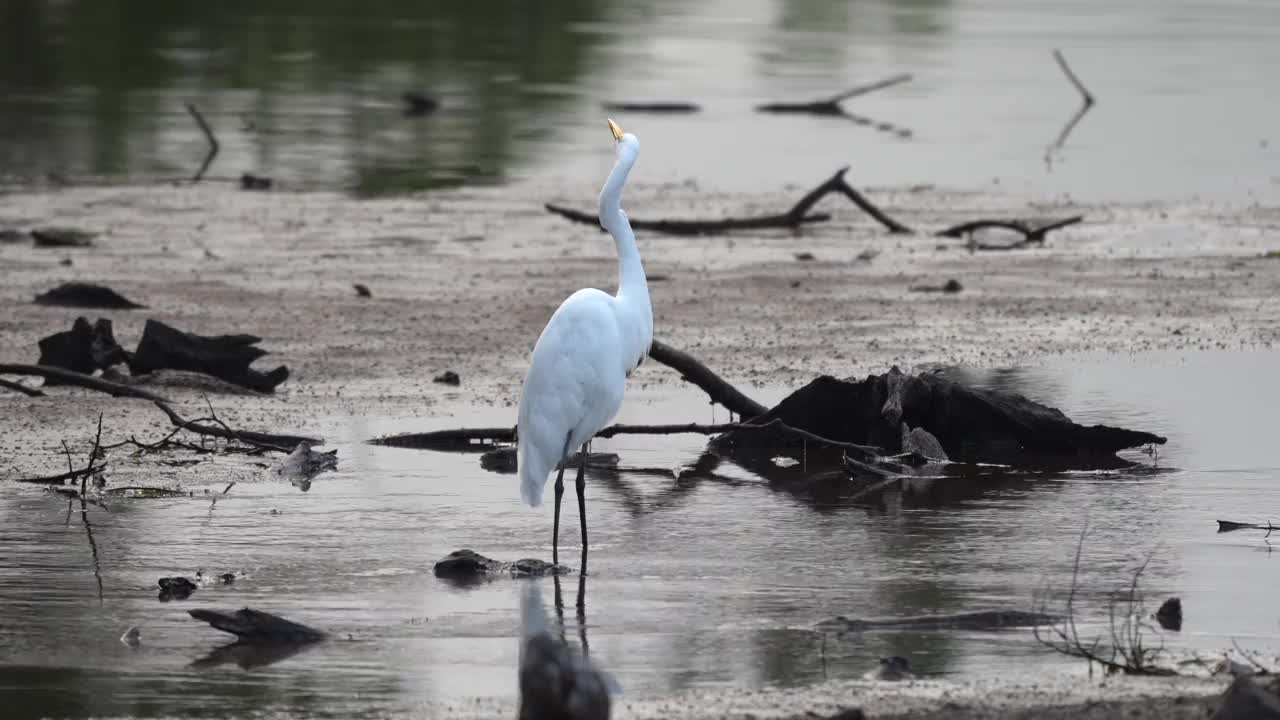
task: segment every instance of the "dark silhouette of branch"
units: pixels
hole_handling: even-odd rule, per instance
[[[847,183],[844,177],[849,168],[846,166],[802,197],[786,213],[740,218],[726,218],[715,220],[630,220],[633,229],[683,236],[716,234],[744,230],[771,229],[795,229],[804,224],[829,220],[831,215],[820,213],[808,214],[815,204],[830,193],[842,194],[892,233],[912,233],[911,229],[888,216]],[[598,215],[549,203],[544,206],[549,211],[579,223],[599,226]]]
[[[801,103],[787,102],[778,102],[761,105],[756,108],[758,112],[785,114],[806,114],[830,116],[848,116],[839,103],[858,96],[897,85],[912,80],[912,74],[900,74],[867,85],[856,87],[826,99]]]
[[[954,225],[934,234],[939,237],[962,238],[979,230],[990,228],[1001,228],[1019,233],[1024,237],[1020,242],[1009,244],[972,243],[972,249],[989,250],[1003,250],[1018,249],[1032,243],[1043,243],[1048,232],[1082,222],[1084,218],[1078,215],[1037,225],[1025,221],[1016,219],[981,219]]]
[[[1053,144],[1046,149],[1045,156],[1046,166],[1051,163],[1052,154],[1062,147],[1070,134],[1095,103],[1095,98],[1085,87],[1067,63],[1065,58],[1059,49],[1054,49],[1053,54],[1057,63],[1067,78],[1079,93],[1082,99],[1082,105],[1068,121]]]
[[[654,113],[665,114],[688,114],[700,112],[701,108],[698,104],[683,102],[651,102],[647,103],[621,102],[603,104],[604,109],[614,112]]]
[[[216,137],[207,123],[195,105],[187,102],[186,107],[187,112],[193,117],[209,144],[209,151],[196,173],[191,179],[191,183],[199,183],[221,149]]]
[[[53,378],[64,384],[73,385],[103,392],[116,397],[134,397],[159,402],[168,402],[165,398],[145,390],[57,367],[39,365],[0,363],[0,374],[9,374]]]
[[[712,400],[745,419],[756,417],[767,411],[766,407],[748,397],[720,377],[691,355],[672,347],[657,339],[653,339],[648,357],[681,373],[682,378],[696,385],[710,396]]]
[[[209,417],[217,425],[202,425],[195,421],[189,421],[184,419],[164,401],[156,400],[155,404],[167,415],[172,423],[182,429],[202,435],[240,441],[258,448],[265,450],[289,453],[299,444],[322,445],[323,441],[318,438],[285,434],[278,434],[234,429],[218,418],[206,398],[209,410]]]
[[[30,397],[42,397],[46,394],[39,389],[30,387],[26,385],[13,381],[11,381],[0,378],[0,387],[12,390],[26,395]]]

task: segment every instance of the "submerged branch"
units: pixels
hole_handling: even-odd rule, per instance
[[[109,381],[96,377],[73,371],[51,366],[9,363],[0,363],[0,374],[7,374],[33,376],[56,379],[63,384],[73,385],[106,393],[116,397],[132,397],[150,400],[154,402],[168,402],[163,397],[142,389]]]
[[[1082,99],[1082,104],[1071,118],[1065,124],[1054,143],[1047,148],[1044,157],[1047,165],[1051,163],[1052,154],[1062,148],[1070,134],[1095,103],[1095,98],[1085,87],[1067,63],[1065,58],[1059,49],[1054,49],[1053,54],[1057,63],[1069,81],[1079,93]]]
[[[219,142],[202,115],[194,104],[188,103],[186,107],[187,112],[193,117],[209,144],[209,150],[201,165],[191,180],[193,184],[201,181],[220,150]]]
[[[904,83],[913,79],[911,74],[899,74],[867,85],[856,87],[826,99],[801,103],[789,102],[776,102],[757,106],[756,110],[760,112],[786,114],[808,114],[830,116],[846,116],[847,114],[839,104],[844,101],[858,96]]]
[[[315,445],[324,444],[321,439],[311,437],[286,434],[278,434],[234,429],[218,418],[210,405],[210,417],[217,425],[205,425],[183,419],[177,412],[164,401],[156,400],[155,404],[168,416],[173,425],[185,430],[207,436],[239,441],[266,450],[289,453],[300,443]]]
[[[1020,234],[1024,237],[1020,243],[999,245],[976,243],[972,245],[975,249],[992,250],[1014,249],[1030,243],[1043,243],[1048,232],[1082,222],[1085,217],[1079,215],[1051,221],[1040,225],[1034,225],[1026,221],[1014,219],[980,219],[966,222],[949,227],[934,234],[939,237],[960,238],[984,229],[995,228],[1009,230]]]
[[[46,395],[42,390],[30,387],[21,383],[0,378],[0,387],[12,390],[26,395],[30,397],[42,397]]]

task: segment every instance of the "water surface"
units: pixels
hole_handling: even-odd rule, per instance
[[[851,503],[804,485],[774,483],[729,464],[678,480],[660,471],[697,463],[704,444],[700,436],[620,437],[595,449],[621,455],[621,470],[589,474],[588,493],[592,551],[583,618],[573,609],[580,586],[576,576],[563,580],[566,634],[617,675],[630,698],[658,697],[689,688],[791,686],[859,675],[882,654],[906,655],[923,674],[964,679],[1011,673],[1084,672],[1083,666],[1046,652],[1028,632],[882,632],[840,637],[813,633],[813,624],[836,615],[882,617],[1008,607],[1030,609],[1046,583],[1064,588],[1079,531],[1088,523],[1081,582],[1088,631],[1103,631],[1107,597],[1150,555],[1144,586],[1154,603],[1179,594],[1188,612],[1185,630],[1164,638],[1172,650],[1222,651],[1235,637],[1247,647],[1272,647],[1280,635],[1274,611],[1280,586],[1264,581],[1275,561],[1261,532],[1215,534],[1217,518],[1264,522],[1280,503],[1270,417],[1280,400],[1275,351],[1061,358],[1034,367],[970,373],[971,381],[1018,392],[1062,408],[1080,422],[1124,425],[1169,436],[1157,459],[1137,451],[1125,455],[1143,464],[1131,471],[1008,478],[993,484],[920,485]],[[10,717],[179,716],[189,717],[431,715],[470,698],[514,695],[519,584],[512,580],[461,588],[432,577],[433,561],[463,546],[503,559],[550,555],[550,506],[534,511],[519,505],[515,476],[482,471],[477,456],[369,446],[358,441],[385,432],[510,422],[511,409],[459,410],[448,417],[423,418],[415,429],[386,419],[333,417],[319,423],[342,457],[339,471],[322,475],[305,494],[285,482],[245,476],[244,463],[220,459],[185,473],[187,488],[221,490],[229,477],[241,481],[213,507],[205,496],[168,500],[115,500],[88,513],[100,563],[104,599],[99,602],[90,546],[78,511],[39,489],[10,486],[0,497],[0,691]],[[262,668],[189,667],[226,640],[187,617],[189,607],[240,608],[272,610],[334,633],[337,639]],[[690,390],[632,395],[620,421],[712,420],[704,400]],[[202,588],[187,601],[158,602],[155,579],[198,569],[244,573],[233,585]],[[131,650],[117,639],[132,624],[142,628],[143,647]],[[568,538],[576,538],[573,504],[568,505]],[[557,588],[542,580],[549,605]],[[774,402],[781,388],[760,395]]]

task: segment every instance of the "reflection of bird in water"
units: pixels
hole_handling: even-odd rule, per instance
[[[549,473],[575,451],[589,452],[589,440],[612,420],[622,405],[626,379],[643,361],[653,340],[653,317],[645,274],[630,223],[620,205],[622,189],[639,152],[638,140],[611,120],[607,121],[615,139],[617,160],[599,195],[599,221],[614,237],[618,256],[619,288],[615,296],[596,289],[579,289],[559,306],[537,340],[520,399],[518,418],[518,466],[523,500],[534,507],[540,504]],[[587,546],[584,467],[580,461],[576,482],[581,530],[582,569],[585,573]],[[558,533],[564,469],[562,464],[556,474],[553,537],[553,563],[558,564]]]
[[[910,664],[907,658],[899,656],[892,656],[880,658],[878,667],[864,674],[863,678],[869,680],[896,681],[913,678],[914,676],[910,668]]]
[[[539,583],[530,581],[525,583],[521,598],[522,627],[519,666],[520,706],[518,716],[519,720],[607,720],[610,715],[610,688],[616,686],[611,678],[593,665],[589,658],[574,651],[560,638],[553,636],[548,630]]]

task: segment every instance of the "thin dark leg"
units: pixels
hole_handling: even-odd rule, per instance
[[[587,578],[585,574],[580,574],[577,596],[576,617],[578,624],[580,641],[584,655],[589,655],[589,645],[587,639],[585,608],[585,595]]]
[[[564,620],[564,606],[561,583],[559,574],[553,575],[555,609],[559,626],[559,633],[561,641],[565,643]]]
[[[558,566],[558,538],[560,511],[562,496],[564,492],[563,479],[564,468],[562,464],[558,471],[554,487],[554,511],[553,534],[553,565]]]
[[[589,450],[589,444],[584,446],[579,465],[576,486],[579,509],[581,532],[581,565],[580,574],[585,576],[587,567],[588,540],[585,504],[585,467],[587,454]]]

